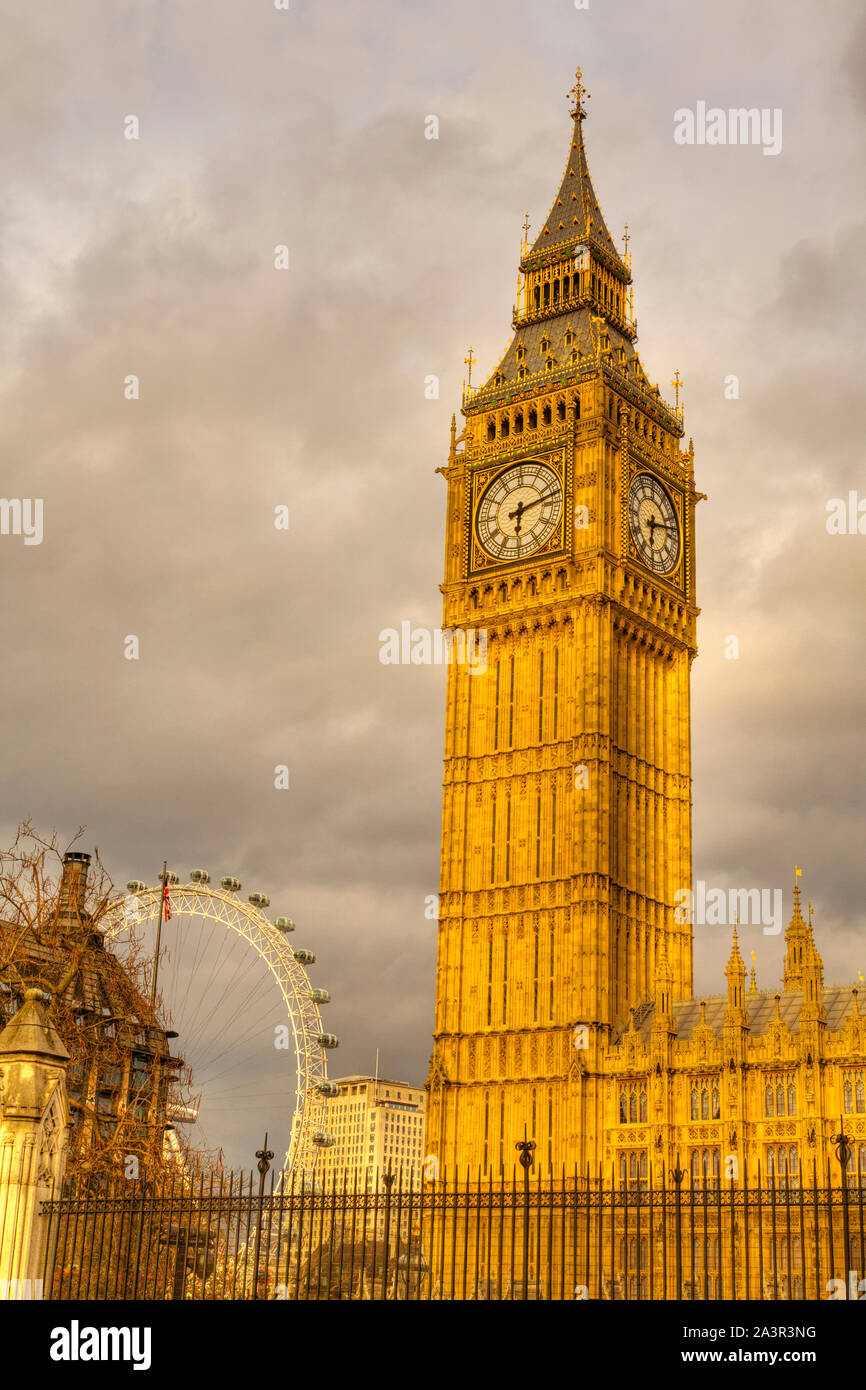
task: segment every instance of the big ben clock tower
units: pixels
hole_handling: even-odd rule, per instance
[[[695,653],[693,453],[682,448],[681,410],[665,403],[637,356],[630,256],[614,246],[592,186],[584,145],[585,93],[579,70],[570,109],[573,127],[561,187],[534,243],[524,239],[511,345],[487,382],[464,390],[462,436],[453,428],[449,461],[443,626],[487,632],[486,669],[454,661],[448,671],[436,1008],[429,1086],[428,1149],[444,1165],[494,1180],[513,1169],[516,1142],[529,1133],[544,1173],[596,1162],[600,1151],[603,1066],[614,1034],[655,991],[657,971],[672,979],[672,999],[688,998],[692,988],[691,926],[676,919],[676,891],[691,887],[690,665]]]

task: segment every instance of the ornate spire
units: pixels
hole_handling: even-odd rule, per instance
[[[797,880],[801,875],[799,868],[795,865],[795,879],[793,891],[794,901],[794,910],[785,935],[786,951],[783,982],[786,989],[799,987],[802,983],[804,965],[811,940],[811,933],[802,915],[800,904],[800,888]]]
[[[532,247],[530,256],[581,241],[601,253],[602,261],[612,261],[614,270],[627,284],[631,278],[626,261],[617,249],[605,223],[591,180],[583,138],[583,124],[587,114],[583,101],[590,95],[583,86],[581,69],[578,67],[575,85],[569,94],[572,99],[571,114],[574,123],[568,158],[560,189],[551,209]]]
[[[733,933],[732,947],[725,973],[728,985],[728,1007],[726,1013],[726,1022],[741,1021],[744,1009],[745,973],[745,965],[739,950],[737,930],[735,926]]]

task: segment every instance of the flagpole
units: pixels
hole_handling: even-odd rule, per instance
[[[160,904],[155,952],[153,968],[151,999],[151,1007],[155,1014],[158,969],[161,939],[161,932],[165,910],[165,895],[167,875],[167,859],[163,866],[161,877],[162,890],[160,896]]]

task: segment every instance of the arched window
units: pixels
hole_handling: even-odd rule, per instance
[[[691,1089],[691,1119],[696,1121],[699,1117],[699,1087],[694,1083]]]
[[[496,430],[495,423],[492,419],[488,421],[487,432],[488,441],[491,442],[495,440],[496,436]]]
[[[548,307],[550,303],[550,283],[546,282],[544,285],[543,302],[545,307]]]
[[[620,1177],[623,1182],[627,1179],[627,1158],[625,1153],[620,1154]]]
[[[636,1153],[632,1152],[629,1157],[629,1176],[631,1180],[636,1180],[638,1176],[638,1157]]]
[[[534,299],[535,309],[538,310],[540,309],[540,302],[541,296],[540,287],[536,284],[534,291]]]
[[[853,1088],[849,1079],[844,1084],[844,1109],[845,1113],[853,1113]]]
[[[630,1123],[637,1123],[637,1098],[636,1093],[633,1089],[630,1093],[629,1102],[629,1119]]]
[[[501,417],[500,426],[500,438],[508,438],[510,431],[510,421],[508,415]]]
[[[785,1094],[784,1087],[779,1083],[776,1088],[776,1111],[777,1115],[783,1115],[785,1112]]]
[[[641,1180],[646,1180],[647,1176],[647,1155],[645,1151],[641,1151],[639,1163],[639,1175]]]
[[[514,426],[515,434],[523,434],[524,422],[523,413],[520,411],[516,411],[514,419]]]
[[[866,1107],[866,1094],[864,1094],[864,1083],[862,1078],[857,1080],[856,1085],[856,1109],[857,1113],[862,1113]]]
[[[626,1093],[623,1091],[620,1096],[620,1123],[628,1123],[627,1104],[627,1100]]]
[[[557,416],[559,421],[565,421],[566,417],[566,406],[564,400],[560,400],[557,404]]]
[[[778,1168],[779,1176],[781,1177],[785,1176],[787,1169],[787,1154],[785,1148],[780,1146],[778,1153]]]
[[[692,1174],[692,1179],[695,1180],[699,1177],[700,1171],[700,1153],[698,1150],[694,1150],[692,1154],[691,1170]]]
[[[579,420],[581,417],[581,404],[579,395],[576,395],[574,399],[574,416],[575,420]]]
[[[719,1118],[720,1114],[720,1096],[718,1086],[714,1085],[712,1089],[712,1118],[715,1119]]]
[[[645,1123],[647,1120],[647,1095],[646,1090],[642,1087],[640,1094],[640,1105],[639,1118],[641,1123]]]
[[[542,418],[543,424],[546,426],[551,424],[552,420],[551,404],[547,404],[543,407]]]
[[[708,1086],[701,1087],[701,1118],[706,1119],[710,1118],[710,1098]]]
[[[796,1115],[797,1111],[796,1104],[796,1090],[794,1084],[790,1083],[788,1087],[787,1095],[788,1107],[788,1114],[792,1116]]]
[[[535,408],[531,407],[528,414],[528,427],[533,430],[537,428],[537,412]]]
[[[771,1117],[774,1113],[773,1097],[774,1095],[772,1086],[768,1084],[765,1090],[765,1116]]]

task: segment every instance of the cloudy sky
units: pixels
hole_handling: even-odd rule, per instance
[[[863,711],[866,536],[827,534],[827,500],[865,491],[863,281],[866,24],[855,0],[746,2],[499,0],[471,6],[434,0],[293,0],[287,13],[268,0],[178,0],[109,5],[83,2],[71,7],[5,5],[0,122],[0,358],[3,495],[44,500],[43,544],[0,535],[4,842],[22,817],[68,838],[83,822],[116,882],[201,865],[267,892],[318,955],[313,978],[334,994],[327,1022],[344,1040],[332,1071],[381,1070],[421,1083],[430,1049],[435,941],[424,898],[437,890],[444,677],[440,669],[380,665],[378,632],[404,621],[435,627],[440,617],[445,452],[470,342],[485,377],[507,344],[523,214],[538,228],[558,187],[571,133],[565,97],[579,61],[591,94],[586,136],[593,179],[612,233],[630,224],[642,361],[663,390],[680,369],[699,485],[700,655],[694,669],[695,876],[714,886],[784,887],[801,863],[830,982],[865,972]],[[782,151],[675,144],[673,112],[697,104],[782,109]],[[696,937],[696,989],[718,991],[728,933],[705,927]],[[763,986],[778,980],[780,941],[751,933]],[[290,790],[274,789],[275,765],[290,767]],[[290,269],[274,269],[274,246],[288,245]],[[426,375],[440,377],[440,399],[424,399]],[[290,508],[290,530],[274,529],[277,506]],[[439,140],[423,138],[427,115],[439,117]],[[139,400],[124,399],[124,380],[139,377]],[[740,659],[724,658],[728,636],[739,637]],[[739,377],[739,400],[723,395],[729,374]],[[138,117],[139,139],[123,138],[128,116]],[[138,637],[139,660],[125,659],[127,637]]]

